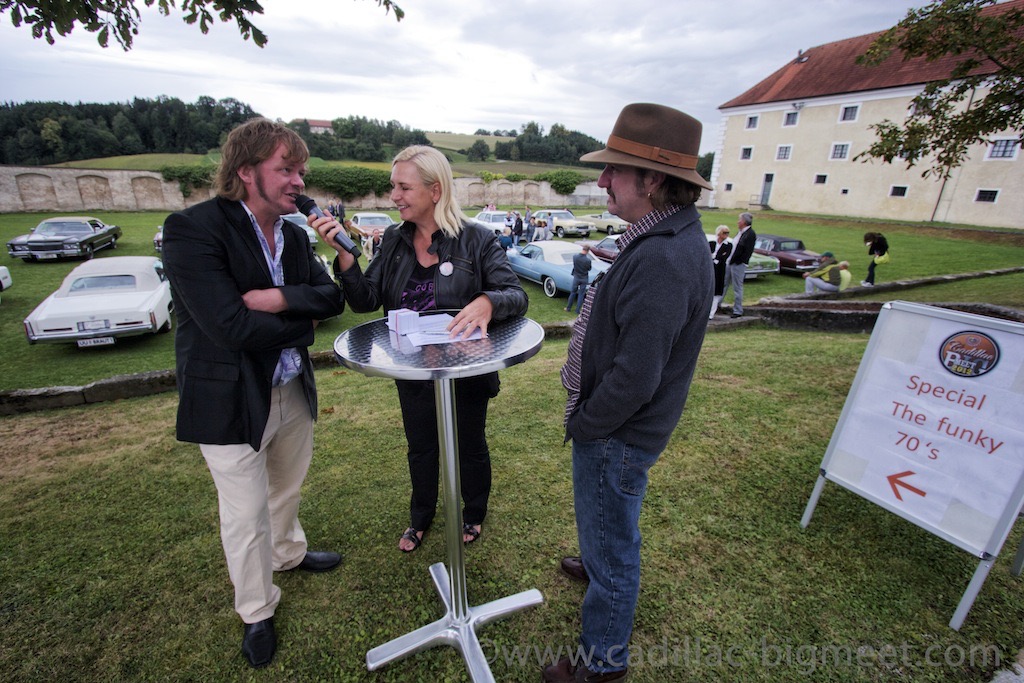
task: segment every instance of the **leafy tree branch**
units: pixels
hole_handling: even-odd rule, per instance
[[[125,52],[131,49],[134,38],[139,33],[140,13],[138,7],[140,0],[0,0],[0,13],[9,12],[14,27],[29,26],[34,38],[44,38],[52,46],[56,41],[55,34],[65,38],[77,24],[90,33],[96,33],[99,44],[106,48],[112,36]],[[169,16],[174,10],[180,10],[186,23],[190,25],[198,23],[202,33],[206,34],[216,18],[225,23],[235,22],[244,40],[251,39],[257,46],[263,47],[269,38],[249,20],[252,15],[263,13],[263,6],[256,0],[180,0],[180,8],[174,0],[141,0],[147,8],[156,5],[162,16]],[[373,0],[388,13],[393,9],[397,22],[404,18],[404,11],[391,0]]]
[[[1009,131],[1020,137],[1024,127],[1024,2],[1011,2],[1000,5],[994,0],[937,0],[922,8],[910,10],[905,18],[878,38],[857,62],[871,66],[883,65],[898,50],[904,61],[920,57],[929,62],[950,58],[955,62],[948,78],[931,82],[912,100],[912,110],[904,122],[897,123],[887,119],[872,125],[878,139],[856,159],[880,158],[889,163],[901,158],[910,167],[925,163],[924,177],[934,174],[944,178],[965,161],[970,145],[987,144],[993,134]]]

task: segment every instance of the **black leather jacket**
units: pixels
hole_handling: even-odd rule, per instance
[[[434,276],[436,307],[440,309],[461,309],[480,294],[487,295],[493,306],[493,321],[525,314],[528,306],[528,297],[510,266],[505,252],[500,246],[492,230],[468,221],[457,238],[451,238],[439,230],[433,234],[431,250],[438,254],[439,266],[449,261],[454,268],[449,276],[442,275],[440,266]],[[415,268],[416,260],[412,239],[416,225],[405,222],[384,232],[379,254],[372,260],[364,275],[358,262],[347,271],[338,272],[338,261],[334,263],[335,274],[342,286],[344,297],[354,312],[371,312],[383,306],[385,311],[400,308],[402,292]]]

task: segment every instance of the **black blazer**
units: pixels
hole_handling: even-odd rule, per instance
[[[732,259],[728,262],[731,264],[748,264],[750,258],[753,253],[756,238],[756,234],[752,227],[748,227],[740,233],[734,242]]]
[[[732,242],[727,239],[720,244],[716,240],[709,243],[713,259],[715,278],[715,295],[722,295],[724,291],[726,263],[732,249]]]
[[[318,416],[315,383],[307,348],[315,339],[313,322],[340,314],[344,305],[340,289],[314,258],[306,233],[298,226],[285,220],[283,262],[285,285],[281,288],[290,309],[280,315],[248,310],[240,295],[250,290],[274,287],[272,276],[249,217],[239,202],[216,198],[170,215],[163,225],[163,263],[171,284],[177,320],[175,345],[178,394],[177,439],[206,444],[248,444],[258,450],[269,415],[273,374],[282,349],[296,347],[304,365],[301,378],[312,418]]]

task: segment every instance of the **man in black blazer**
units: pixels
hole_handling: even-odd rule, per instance
[[[753,253],[756,238],[756,234],[752,228],[753,216],[749,213],[741,213],[738,219],[737,226],[739,231],[727,261],[727,277],[723,297],[731,284],[734,291],[734,299],[731,317],[735,318],[743,316],[743,289],[746,267]]]
[[[244,622],[242,651],[253,667],[268,665],[277,646],[272,618],[282,592],[273,582],[273,572],[298,568],[321,572],[335,567],[341,559],[337,553],[309,551],[297,514],[302,483],[312,457],[313,422],[317,414],[316,388],[308,351],[318,321],[341,313],[344,304],[338,287],[314,258],[305,231],[280,217],[296,211],[294,196],[304,190],[303,177],[309,154],[304,142],[286,126],[255,118],[231,131],[225,143],[215,182],[216,197],[169,216],[164,224],[163,262],[172,286],[177,322],[175,345],[179,404],[177,420],[177,439],[198,443],[218,489],[222,543],[235,593],[235,608]]]

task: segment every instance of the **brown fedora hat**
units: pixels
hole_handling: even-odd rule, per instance
[[[709,190],[713,190],[712,186],[696,172],[702,129],[702,124],[694,118],[678,110],[662,105],[647,103],[634,103],[626,106],[620,114],[607,141],[605,149],[583,155],[579,160],[638,167],[662,172]]]

